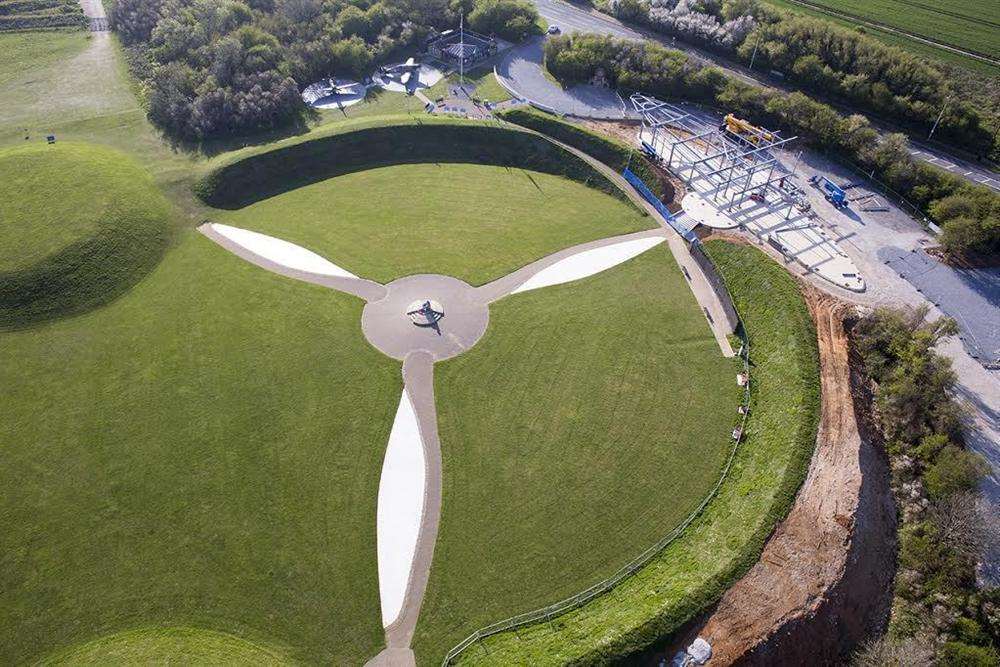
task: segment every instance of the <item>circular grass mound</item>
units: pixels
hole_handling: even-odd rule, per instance
[[[97,146],[69,143],[0,150],[0,205],[3,232],[0,236],[0,329],[16,329],[89,310],[112,300],[132,287],[157,264],[169,242],[169,206],[145,172],[126,155]]]
[[[173,664],[204,665],[276,665],[293,664],[293,660],[267,647],[227,634],[209,630],[184,627],[145,628],[109,635],[69,648],[41,661],[42,665]]]

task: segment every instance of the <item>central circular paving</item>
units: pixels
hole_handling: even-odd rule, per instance
[[[367,303],[362,313],[362,331],[369,343],[388,356],[402,360],[408,353],[419,350],[428,352],[437,360],[453,357],[465,351],[477,342],[485,332],[489,319],[488,304],[478,297],[476,289],[463,281],[444,275],[420,274],[399,279],[386,285],[386,296],[381,300]]]

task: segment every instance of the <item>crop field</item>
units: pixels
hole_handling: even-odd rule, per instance
[[[23,30],[47,28],[80,28],[85,26],[87,22],[80,5],[76,0],[0,0],[0,31],[11,30]]]
[[[946,4],[936,3],[929,0],[876,0],[872,2],[861,0],[807,0],[803,3],[789,0],[768,0],[774,4],[797,11],[821,16],[846,25],[859,25],[853,18],[876,23],[935,42],[951,46],[995,59],[1000,59],[1000,14],[995,3],[966,0]],[[911,37],[866,26],[865,30],[880,39],[924,55],[940,58],[989,73],[1000,74],[1000,67],[915,40]],[[843,16],[835,16],[825,11],[836,12]]]

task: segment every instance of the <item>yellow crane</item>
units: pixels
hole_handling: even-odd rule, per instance
[[[773,141],[777,139],[775,135],[746,121],[736,117],[731,113],[724,117],[725,126],[733,133],[743,136],[752,143],[756,144],[761,140],[769,142]]]

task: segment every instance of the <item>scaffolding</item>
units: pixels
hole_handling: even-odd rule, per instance
[[[677,106],[636,92],[630,98],[631,105],[644,124],[640,137],[643,150],[689,184],[700,178],[710,185],[711,197],[729,210],[749,198],[762,203],[774,196],[782,206],[786,206],[785,219],[797,208],[801,213],[809,209],[805,197],[799,188],[790,182],[795,170],[790,173],[784,171],[773,152],[776,148],[786,147],[798,137],[782,137],[779,132],[750,126],[754,131],[752,139],[733,129],[733,123],[725,121],[716,128]]]

